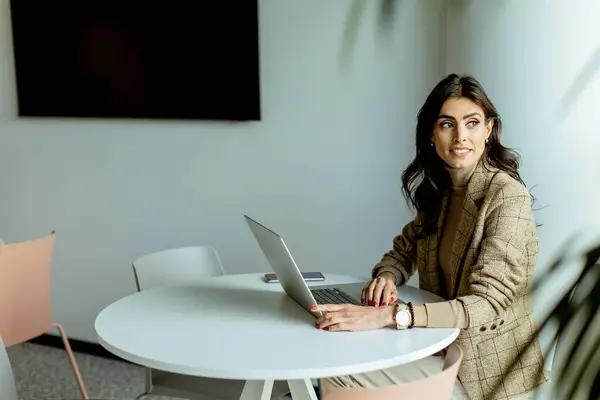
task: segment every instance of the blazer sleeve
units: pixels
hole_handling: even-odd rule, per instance
[[[490,202],[489,213],[485,220],[484,235],[477,261],[472,267],[469,278],[469,294],[456,299],[463,304],[468,315],[469,327],[482,325],[497,317],[510,306],[515,299],[521,295],[525,284],[531,277],[531,267],[537,254],[538,237],[535,223],[532,214],[532,204],[530,194],[524,186],[517,182],[508,182],[498,189]]]
[[[384,272],[392,272],[396,278],[396,286],[409,280],[411,276],[415,273],[416,265],[416,244],[417,224],[416,219],[405,225],[401,233],[393,239],[393,245],[392,249],[385,253],[381,261],[374,266],[372,270],[372,277],[374,278]]]

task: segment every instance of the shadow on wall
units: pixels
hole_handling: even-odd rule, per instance
[[[554,114],[559,122],[564,121],[571,111],[580,95],[591,83],[600,70],[600,46],[585,63],[561,99]],[[352,0],[348,10],[344,27],[340,49],[340,59],[343,67],[351,62],[354,48],[356,43],[362,20],[367,10],[367,2],[360,0]],[[402,0],[381,0],[376,11],[376,16],[379,22],[378,29],[382,35],[387,35],[393,30],[396,19],[402,4]],[[460,12],[466,12],[473,1],[469,0],[455,0],[452,5]],[[504,0],[498,2],[495,9],[497,17],[513,1]],[[421,7],[430,7],[431,2],[418,2]],[[444,2],[442,6],[447,7],[448,3]]]
[[[554,114],[556,116],[557,120],[561,122],[568,117],[569,114],[576,103],[579,96],[591,83],[600,69],[600,47],[598,47],[579,72],[567,91],[562,97]]]

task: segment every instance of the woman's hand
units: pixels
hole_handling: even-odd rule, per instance
[[[391,304],[398,299],[396,283],[396,278],[392,272],[385,272],[383,273],[366,284],[362,292],[361,302],[364,304],[376,307],[381,306],[385,306]]]
[[[310,307],[312,311],[316,311],[325,312],[326,314],[316,320],[316,327],[330,331],[361,331],[372,330],[394,325],[394,321],[393,316],[394,310],[393,306],[374,308],[348,304],[344,305],[330,304],[325,305],[318,305]]]

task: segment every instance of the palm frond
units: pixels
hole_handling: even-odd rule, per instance
[[[583,265],[578,276],[540,325],[536,333],[514,358],[510,368],[505,372],[504,377],[508,376],[520,363],[519,362],[538,339],[541,333],[555,326],[559,326],[554,335],[554,340],[564,343],[568,354],[556,373],[557,379],[555,391],[568,394],[566,398],[572,398],[575,392],[587,391],[586,397],[592,396],[592,382],[582,382],[594,357],[595,350],[590,352],[589,342],[597,347],[600,334],[592,324],[597,315],[600,296],[600,244],[588,250],[583,256]],[[559,274],[561,266],[566,266],[564,255],[559,255],[558,260],[553,264],[545,278],[544,282],[553,282],[553,278]],[[498,380],[491,391],[494,395],[500,390],[503,380]],[[537,371],[538,379],[545,372],[541,369]],[[541,286],[537,286],[532,292],[533,295]],[[544,354],[547,357],[551,348]]]
[[[566,389],[568,398],[574,398],[575,392],[582,386],[582,380],[585,375],[585,370],[591,363],[591,358],[595,352],[591,351],[583,344],[592,341],[596,344],[592,349],[597,349],[600,342],[600,335],[592,330],[592,326],[600,305],[600,265],[596,263],[600,258],[600,246],[585,254],[586,262],[578,286],[573,287],[573,291],[578,290],[582,286],[592,286],[590,290],[583,289],[580,293],[573,294],[571,301],[571,306],[567,313],[558,316],[561,320],[561,327],[564,326],[563,335],[571,324],[574,328],[574,340],[569,349],[569,353],[561,370],[569,370],[574,372],[574,380],[569,380],[566,374],[560,374],[557,383],[557,387]],[[582,356],[584,361],[577,362]]]

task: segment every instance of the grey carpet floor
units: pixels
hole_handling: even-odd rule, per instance
[[[13,370],[19,394],[21,400],[63,400],[82,399],[79,391],[66,354],[64,350],[36,344],[25,343],[19,345],[11,346],[7,351]],[[125,362],[88,355],[76,353],[75,357],[84,381],[90,399],[125,400],[131,400],[144,391],[144,368]],[[171,400],[171,398],[156,396],[146,397],[146,400]],[[282,397],[274,394],[273,399]]]

